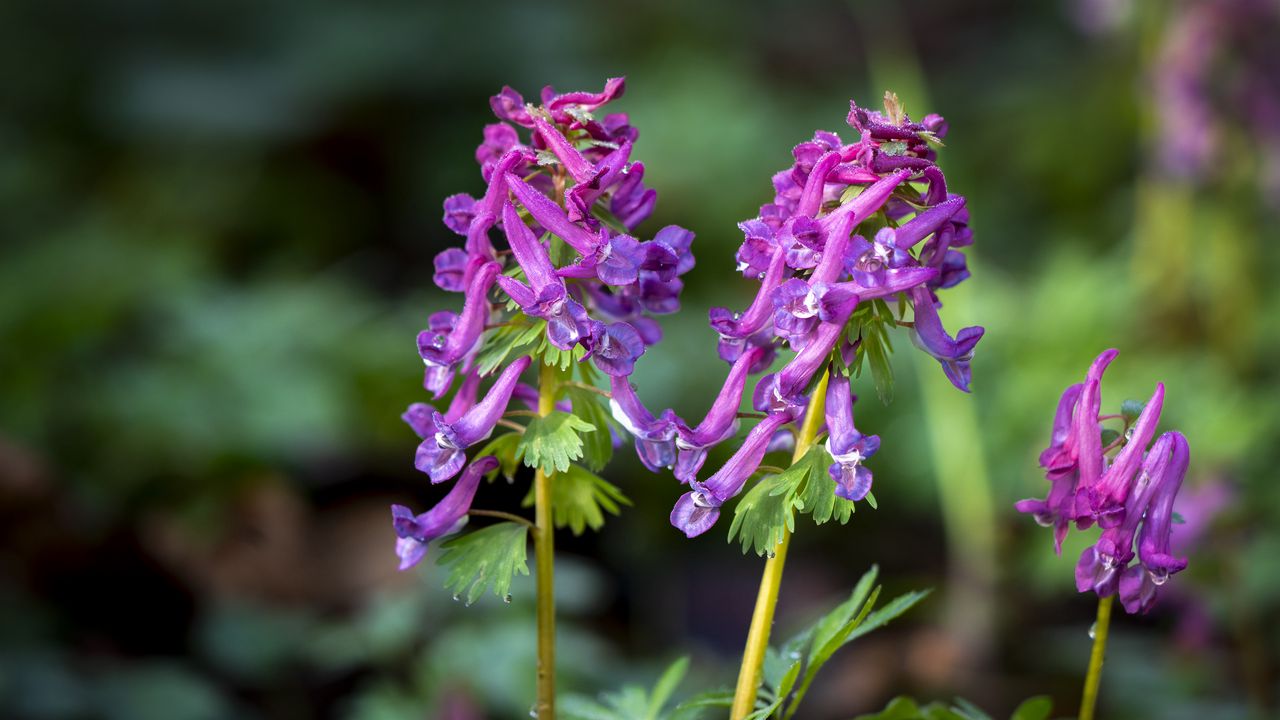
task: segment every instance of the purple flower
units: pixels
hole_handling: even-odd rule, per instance
[[[841,224],[852,221],[849,227],[855,227],[880,209],[891,195],[896,187],[912,174],[906,170],[899,170],[879,180],[866,188],[856,197],[840,206],[820,219],[819,222],[822,228],[829,231]]]
[[[739,493],[747,480],[759,467],[774,433],[783,425],[793,420],[794,416],[785,412],[769,416],[754,427],[748,434],[743,444],[725,464],[704,483],[694,480],[690,481],[691,491],[686,493],[679,499],[670,516],[671,524],[681,530],[690,538],[700,535],[712,527],[718,518],[722,504]]]
[[[449,248],[436,255],[433,262],[435,271],[433,280],[438,287],[448,292],[463,292],[474,275],[474,270],[487,261],[481,256],[470,256],[463,250],[459,248]]]
[[[429,543],[437,538],[457,532],[464,525],[481,478],[498,467],[499,461],[491,455],[473,461],[462,474],[447,495],[429,511],[415,516],[410,508],[400,505],[392,505],[393,526],[399,539],[396,545],[396,553],[401,559],[399,570],[404,571],[416,565],[424,557]]]
[[[1083,551],[1076,569],[1076,582],[1079,592],[1093,591],[1102,596],[1115,594],[1121,575],[1135,555],[1133,545],[1136,532],[1152,496],[1168,470],[1173,443],[1172,434],[1166,434],[1159,439],[1146,454],[1142,462],[1141,472],[1126,500],[1121,521],[1103,531],[1097,543]]]
[[[430,476],[432,483],[439,483],[456,475],[465,462],[465,448],[488,438],[507,407],[520,375],[531,363],[531,357],[523,356],[505,368],[483,399],[454,420],[435,412],[428,421],[416,412],[411,420],[407,412],[406,419],[423,440],[419,446],[415,460],[416,469]]]
[[[1136,421],[1124,446],[1105,470],[1096,484],[1087,488],[1090,507],[1097,520],[1104,528],[1115,522],[1114,515],[1123,508],[1142,457],[1143,450],[1154,436],[1163,404],[1164,384],[1158,383],[1155,391]]]
[[[582,305],[570,297],[564,282],[557,274],[546,249],[519,217],[513,205],[507,202],[503,210],[503,225],[513,254],[530,284],[526,285],[508,276],[497,277],[497,282],[528,315],[547,320],[547,340],[558,349],[570,350],[589,333],[589,317]]]
[[[457,316],[457,322],[447,331],[441,332],[431,327],[418,335],[418,346],[420,355],[426,364],[437,366],[450,366],[455,364],[471,350],[482,333],[490,311],[490,306],[487,295],[502,267],[496,263],[487,263],[475,275],[468,290],[461,315]]]
[[[1100,410],[1100,383],[1102,375],[1119,351],[1110,349],[1100,354],[1091,365],[1084,383],[1068,387],[1060,399],[1055,416],[1050,445],[1040,454],[1040,463],[1046,470],[1046,477],[1052,485],[1045,500],[1024,499],[1015,505],[1018,511],[1032,514],[1039,525],[1054,527],[1055,551],[1060,555],[1062,543],[1073,520],[1081,530],[1093,523],[1093,517],[1088,508],[1087,488],[1092,487],[1100,477],[1104,460],[1101,447],[1099,418]]]
[[[829,473],[836,484],[835,495],[854,501],[862,500],[870,491],[873,479],[871,472],[862,462],[876,453],[881,442],[877,435],[864,435],[855,428],[853,414],[853,404],[857,399],[851,394],[849,378],[840,374],[835,374],[830,378],[826,395],[825,415],[829,434],[826,448],[835,461],[829,468]]]
[[[709,313],[711,326],[723,338],[744,338],[753,334],[764,328],[771,316],[772,302],[771,296],[774,289],[780,285],[786,272],[785,253],[779,248],[775,248],[774,254],[762,279],[760,288],[752,303],[744,313],[733,313],[726,308],[712,308]]]
[[[676,446],[679,451],[674,473],[677,479],[686,483],[694,479],[704,463],[709,448],[731,437],[738,430],[737,416],[748,375],[751,369],[765,353],[765,348],[755,347],[743,353],[734,363],[715,401],[701,423],[695,428],[690,428],[681,419],[676,422]]]
[[[444,223],[448,228],[459,235],[466,236],[468,230],[474,217],[474,209],[476,202],[470,195],[463,193],[448,196],[443,203],[445,212]]]
[[[1167,433],[1173,438],[1172,456],[1163,477],[1151,481],[1158,484],[1146,513],[1138,540],[1139,565],[1127,570],[1120,580],[1120,596],[1126,610],[1131,613],[1146,613],[1155,601],[1156,588],[1164,584],[1169,576],[1185,569],[1188,563],[1187,559],[1174,556],[1170,553],[1173,506],[1189,465],[1189,444],[1179,432]]]
[[[543,105],[558,123],[568,123],[579,119],[582,113],[589,113],[623,95],[625,88],[625,77],[607,78],[603,91],[596,93],[579,91],[557,94],[551,86],[544,87],[542,91]]]
[[[819,312],[818,301],[810,284],[799,278],[791,278],[775,289],[771,295],[774,308],[773,325],[778,335],[787,339],[794,348],[802,347],[805,339],[810,335],[819,322]]]
[[[914,321],[912,337],[918,346],[939,361],[952,385],[968,393],[971,378],[970,363],[974,350],[985,330],[979,326],[962,328],[954,339],[946,333],[937,314],[933,293],[925,287],[917,286],[907,292],[914,310]]]
[[[633,372],[635,362],[645,351],[645,344],[637,331],[629,323],[619,322],[607,324],[596,322],[593,327],[589,355],[602,372],[613,377],[628,376]]]
[[[597,246],[601,244],[600,238],[594,233],[570,221],[561,208],[550,199],[518,177],[508,174],[505,178],[506,185],[520,203],[540,225],[563,240],[585,258],[591,258],[595,256]]]
[[[657,194],[655,190],[643,188],[644,165],[638,161],[621,171],[621,179],[616,186],[610,201],[610,211],[626,228],[633,229],[651,214],[656,204]]]
[[[673,467],[676,459],[675,439],[676,435],[676,418],[669,409],[656,419],[641,403],[627,377],[623,376],[611,376],[610,406],[614,417],[635,439],[637,453],[643,463],[652,471],[656,472],[663,468]]]

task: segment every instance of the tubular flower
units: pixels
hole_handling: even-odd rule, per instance
[[[399,539],[396,545],[396,553],[400,558],[399,570],[403,571],[415,566],[424,557],[429,543],[437,538],[458,532],[465,523],[476,491],[482,476],[498,467],[499,461],[494,456],[485,456],[474,461],[466,468],[453,487],[441,501],[429,511],[415,516],[410,508],[400,505],[392,505],[393,527]]]
[[[1097,542],[1084,550],[1076,566],[1076,585],[1079,592],[1093,592],[1103,597],[1119,594],[1122,604],[1129,613],[1145,613],[1154,603],[1156,589],[1171,575],[1185,568],[1188,561],[1172,556],[1170,540],[1174,501],[1188,469],[1190,453],[1186,438],[1176,431],[1163,434],[1152,442],[1164,400],[1164,386],[1160,383],[1131,426],[1103,447],[1100,381],[1105,370],[1118,353],[1107,349],[1093,362],[1084,383],[1069,386],[1060,398],[1053,422],[1050,444],[1039,456],[1051,488],[1045,500],[1022,500],[1015,505],[1018,511],[1032,514],[1039,524],[1053,527],[1057,553],[1072,521],[1082,530],[1096,523],[1104,529]],[[1136,556],[1140,563],[1130,566]]]
[[[488,438],[507,407],[518,382],[520,374],[529,366],[531,359],[526,355],[511,363],[499,376],[482,401],[453,417],[432,412],[429,420],[411,407],[412,420],[406,412],[406,419],[423,440],[418,449],[415,461],[416,469],[429,475],[433,484],[452,478],[466,462],[465,449]]]
[[[768,417],[751,430],[743,444],[725,464],[704,483],[694,480],[689,483],[693,490],[682,495],[671,514],[671,523],[691,538],[705,532],[713,526],[719,516],[721,505],[727,500],[737,495],[750,476],[758,469],[774,433],[784,424],[794,419],[788,414],[775,414]]]
[[[873,478],[871,472],[862,462],[875,454],[881,444],[877,435],[866,436],[854,427],[853,404],[857,399],[851,394],[849,378],[837,375],[829,381],[826,397],[825,411],[828,430],[827,450],[835,461],[829,468],[829,473],[836,484],[835,492],[839,496],[854,501],[863,500],[870,490]]]

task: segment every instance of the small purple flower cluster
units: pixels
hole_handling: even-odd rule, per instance
[[[946,134],[947,123],[935,114],[914,123],[888,94],[885,114],[851,105],[847,120],[859,137],[848,145],[833,133],[820,131],[793,149],[794,165],[774,175],[775,200],[739,226],[746,237],[737,253],[738,271],[761,284],[755,298],[744,312],[713,308],[709,322],[719,337],[719,355],[732,366],[719,396],[702,422],[692,428],[668,409],[656,417],[645,409],[626,382],[613,382],[613,414],[635,435],[639,454],[650,469],[672,467],[677,478],[691,487],[675,506],[670,521],[692,538],[716,523],[722,504],[740,492],[767,452],[787,443],[787,425],[803,415],[814,380],[832,363],[844,368],[862,340],[850,322],[860,303],[900,296],[914,308],[913,340],[940,363],[952,383],[967,392],[970,380],[969,361],[983,328],[965,327],[953,339],[938,319],[936,290],[952,287],[969,276],[964,255],[958,250],[972,243],[964,197],[949,193],[932,145]],[[858,501],[870,491],[871,472],[861,463],[878,449],[879,438],[862,434],[854,427],[849,379],[835,372],[827,390],[828,447],[835,461],[829,469],[839,496]],[[753,393],[753,406],[765,415],[726,464],[704,482],[696,479],[711,447],[736,435],[738,412],[748,377],[769,368],[783,345],[796,353],[783,368],[758,380]]]
[[[1275,69],[1280,60],[1280,46],[1273,40],[1280,29],[1280,7],[1268,0],[1206,0],[1175,5],[1163,34],[1152,70],[1151,89],[1157,110],[1154,117],[1158,136],[1154,146],[1160,170],[1175,178],[1197,182],[1211,181],[1225,169],[1237,167],[1237,163],[1223,162],[1223,156],[1233,151],[1233,143],[1246,150],[1261,172],[1262,188],[1273,199],[1280,195],[1280,87],[1275,80]]]
[[[1186,559],[1172,556],[1170,543],[1174,502],[1189,465],[1189,446],[1183,434],[1172,430],[1153,440],[1163,404],[1164,386],[1160,383],[1131,426],[1104,447],[1102,421],[1122,416],[1101,416],[1100,378],[1118,352],[1112,348],[1100,354],[1089,369],[1085,382],[1068,387],[1061,396],[1055,417],[1050,444],[1039,457],[1051,487],[1045,499],[1029,499],[1016,503],[1018,511],[1032,514],[1040,525],[1053,527],[1055,547],[1058,553],[1071,523],[1084,530],[1096,523],[1104,529],[1098,541],[1083,552],[1075,571],[1079,592],[1093,591],[1101,597],[1118,594],[1128,613],[1144,613],[1154,604],[1157,588],[1188,565]],[[1136,555],[1140,562],[1130,566]]]
[[[426,366],[424,386],[437,400],[451,390],[457,375],[463,378],[445,414],[420,403],[410,407],[403,418],[422,439],[415,466],[436,484],[463,474],[445,500],[429,512],[417,516],[402,506],[393,507],[402,570],[419,562],[428,541],[453,531],[466,516],[480,476],[495,469],[493,457],[477,458],[465,471],[466,449],[488,438],[513,399],[536,405],[537,392],[518,380],[534,359],[525,354],[506,366],[480,402],[476,402],[482,376],[475,360],[486,334],[508,324],[502,308],[515,307],[525,316],[545,323],[545,344],[592,361],[601,371],[623,384],[646,347],[660,341],[662,331],[653,316],[677,311],[682,287],[681,276],[693,267],[693,233],[673,225],[663,228],[650,240],[641,241],[631,234],[655,207],[656,192],[643,186],[644,165],[630,160],[637,133],[624,113],[609,114],[598,120],[593,113],[625,91],[623,78],[613,78],[598,93],[543,90],[540,107],[529,104],[508,86],[490,100],[499,122],[488,125],[475,155],[487,188],[481,199],[459,193],[444,200],[444,225],[466,239],[463,247],[446,249],[435,258],[435,282],[442,290],[465,293],[461,313],[436,312],[418,338],[418,350]],[[508,243],[505,251],[494,248],[489,231],[500,227]],[[517,127],[529,130],[529,143],[523,143]]]

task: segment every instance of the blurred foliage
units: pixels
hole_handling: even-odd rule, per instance
[[[869,373],[857,381],[859,423],[884,441],[874,461],[880,507],[796,535],[780,617],[786,627],[828,605],[874,560],[904,588],[934,585],[939,595],[903,621],[832,661],[807,698],[806,717],[847,717],[884,706],[895,694],[971,697],[1003,718],[1027,695],[1047,691],[1065,713],[1076,705],[1092,607],[1072,589],[1072,567],[1089,534],[1073,534],[1061,556],[1011,502],[1044,491],[1035,465],[1058,395],[1105,346],[1122,349],[1102,392],[1111,407],[1167,383],[1165,427],[1182,429],[1194,449],[1190,489],[1225,486],[1233,500],[1198,537],[1192,561],[1150,618],[1119,617],[1101,700],[1115,717],[1262,717],[1275,711],[1280,660],[1280,485],[1272,480],[1278,457],[1280,337],[1275,203],[1260,202],[1249,148],[1226,147],[1217,177],[1197,186],[1160,177],[1151,165],[1150,48],[1179,2],[1135,3],[1128,21],[1085,33],[1075,19],[1090,2],[823,2],[575,4],[389,2],[343,6],[297,2],[132,3],[0,3],[0,539],[0,716],[20,718],[521,717],[533,693],[530,591],[515,577],[512,606],[487,597],[468,610],[450,601],[434,562],[397,577],[386,504],[428,505],[441,494],[412,470],[413,437],[396,414],[423,395],[413,339],[429,313],[458,303],[430,286],[430,258],[455,239],[439,222],[442,198],[481,187],[471,152],[489,115],[487,97],[507,83],[532,96],[541,85],[594,88],[608,75],[629,76],[623,106],[642,133],[636,151],[661,199],[647,231],[675,222],[699,233],[682,314],[664,319],[665,341],[647,353],[634,378],[647,404],[700,416],[724,375],[704,313],[710,305],[744,306],[753,288],[730,271],[740,221],[770,197],[769,178],[815,127],[840,131],[849,97],[871,102],[891,83],[914,115],[937,110],[951,122],[942,160],[951,188],[968,196],[976,234],[971,281],[951,292],[942,316],[948,326],[986,325],[965,409],[933,436],[979,438],[996,517],[975,532],[992,534],[998,577],[976,600],[991,610],[993,653],[967,668],[965,649],[941,636],[962,532],[943,531],[940,482],[972,488],[973,452],[935,468],[923,429],[930,422],[906,337],[896,336],[894,403],[882,406]],[[619,453],[604,477],[635,502],[598,534],[562,540],[563,687],[587,693],[660,674],[645,658],[691,652],[689,687],[731,682],[760,566],[712,534],[689,542],[666,523],[679,486]],[[528,473],[483,488],[481,505],[519,513]]]

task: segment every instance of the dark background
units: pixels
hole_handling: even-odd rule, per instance
[[[724,377],[705,318],[710,305],[744,306],[754,289],[732,270],[738,222],[771,197],[769,178],[816,128],[843,132],[849,97],[872,107],[892,88],[915,117],[939,111],[951,122],[941,160],[952,190],[968,196],[975,232],[970,281],[944,296],[947,327],[984,324],[970,397],[949,389],[936,364],[897,336],[897,398],[886,408],[860,380],[859,426],[884,438],[873,464],[879,510],[860,510],[848,526],[801,524],[788,565],[778,627],[785,632],[841,599],[865,569],[878,562],[889,592],[937,588],[911,615],[847,648],[820,677],[804,708],[806,718],[854,717],[905,691],[929,698],[969,697],[1003,718],[1023,696],[1049,692],[1063,716],[1075,712],[1095,598],[1074,592],[1072,566],[1093,533],[1075,535],[1058,559],[1047,534],[1011,505],[1045,490],[1036,464],[1058,396],[1106,346],[1122,350],[1103,390],[1108,407],[1168,384],[1164,427],[1182,429],[1194,452],[1180,507],[1191,568],[1170,582],[1149,617],[1117,616],[1102,698],[1110,718],[1271,718],[1277,699],[1280,492],[1276,482],[1280,340],[1276,214],[1280,176],[1276,5],[1239,0],[1208,2],[596,3],[123,2],[0,3],[0,716],[19,718],[503,718],[524,716],[532,698],[532,584],[522,577],[508,606],[490,597],[470,608],[451,602],[433,562],[397,574],[387,503],[426,507],[439,496],[411,466],[415,439],[397,414],[423,395],[414,338],[429,313],[458,304],[431,285],[431,257],[457,239],[439,221],[444,196],[483,189],[472,155],[493,94],[507,83],[533,98],[542,85],[598,90],[607,76],[627,75],[625,109],[641,132],[636,151],[661,199],[643,234],[674,222],[698,233],[682,314],[665,319],[666,339],[646,354],[636,378],[648,403],[698,417]],[[691,653],[694,669],[678,695],[733,682],[762,562],[723,542],[726,525],[690,542],[666,523],[680,486],[620,453],[606,473],[635,503],[597,535],[560,539],[562,688],[590,696],[628,680],[651,683],[662,664]],[[525,480],[483,488],[477,506],[517,510]],[[1188,164],[1177,149],[1208,136],[1212,151]]]

